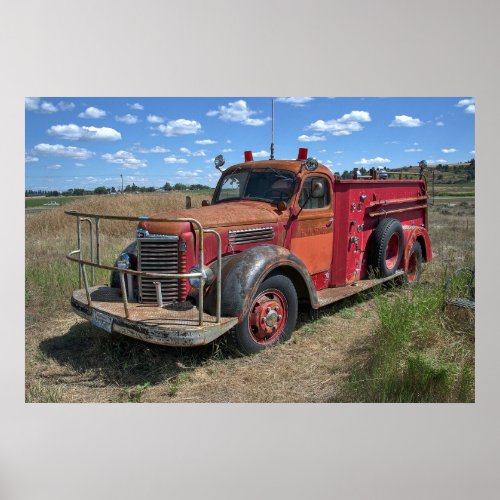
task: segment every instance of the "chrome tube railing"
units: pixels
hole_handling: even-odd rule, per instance
[[[70,210],[66,210],[65,214],[76,217],[77,225],[77,242],[78,248],[68,253],[66,258],[79,264],[79,285],[83,279],[89,307],[92,307],[92,303],[85,266],[91,266],[92,271],[91,278],[93,284],[94,280],[93,268],[97,268],[119,272],[121,292],[126,319],[130,315],[125,283],[125,275],[139,276],[151,278],[177,279],[200,278],[200,290],[198,303],[199,315],[198,320],[199,326],[203,326],[203,319],[204,297],[203,291],[205,283],[205,278],[203,273],[204,257],[204,234],[214,234],[217,242],[217,257],[216,322],[220,324],[221,316],[221,260],[222,246],[220,235],[212,229],[204,229],[198,220],[191,218],[152,218],[143,216],[135,217],[83,213]],[[138,271],[130,269],[124,269],[107,265],[101,263],[100,238],[100,220],[116,220],[137,222],[152,221],[156,223],[169,222],[187,222],[194,225],[199,235],[198,260],[202,271],[187,273],[156,273],[148,271]],[[82,258],[82,241],[81,225],[83,221],[88,221],[91,235],[94,227],[96,232],[96,250],[97,262],[94,261],[93,243],[91,238],[91,261]],[[95,222],[95,227],[92,223],[92,218]]]

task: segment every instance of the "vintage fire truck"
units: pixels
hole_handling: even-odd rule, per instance
[[[423,262],[432,260],[432,251],[427,229],[427,184],[422,172],[415,177],[399,174],[380,177],[375,169],[363,176],[354,170],[352,179],[345,180],[335,177],[329,169],[308,156],[307,149],[301,147],[296,160],[254,160],[250,151],[244,153],[244,162],[223,170],[224,159],[219,155],[215,161],[222,174],[210,202],[205,200],[202,207],[170,211],[147,217],[133,217],[67,212],[77,220],[78,248],[66,256],[80,267],[80,289],[73,292],[71,302],[75,312],[103,330],[120,333],[152,343],[173,346],[191,346],[207,344],[225,333],[233,347],[242,354],[253,354],[290,338],[296,325],[299,303],[306,303],[314,310],[389,280],[399,279],[411,283],[419,278]],[[107,220],[138,221],[135,239],[118,257],[114,264],[101,262],[101,225]],[[111,271],[110,285],[93,286],[93,270],[96,266]],[[82,254],[82,225],[89,224],[91,256],[86,258]]]

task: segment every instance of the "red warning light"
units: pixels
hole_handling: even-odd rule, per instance
[[[299,148],[299,150],[297,160],[306,160],[307,158],[308,153],[308,149],[306,148]]]
[[[245,151],[244,154],[244,161],[247,162],[253,161],[253,156],[252,151]]]

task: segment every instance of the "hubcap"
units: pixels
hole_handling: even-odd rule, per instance
[[[285,328],[287,316],[287,302],[283,293],[276,289],[268,289],[258,295],[252,304],[248,318],[248,326],[250,334],[257,343],[262,344],[269,344],[275,341],[281,334]]]

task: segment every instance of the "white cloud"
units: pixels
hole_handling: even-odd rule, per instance
[[[177,170],[176,173],[178,177],[184,177],[182,178],[189,177],[199,177],[199,174],[203,172],[200,170],[193,171]]]
[[[444,148],[440,150],[444,153],[453,153],[457,151],[455,148]]]
[[[36,162],[40,161],[39,160],[39,158],[35,156],[29,155],[25,153],[25,163]]]
[[[405,149],[404,152],[420,152],[424,150],[420,148],[408,148],[410,149]]]
[[[97,119],[106,116],[106,112],[105,111],[95,107],[87,107],[85,111],[80,113],[78,116],[81,118],[88,118]]]
[[[141,153],[165,153],[170,152],[170,150],[161,146],[155,146],[151,148],[137,148],[137,151]]]
[[[414,118],[410,116],[404,115],[396,115],[393,120],[389,126],[392,127],[419,127],[423,125],[423,122],[418,118]]]
[[[335,154],[341,154],[344,152],[340,150],[338,150],[333,153]]]
[[[470,105],[475,104],[475,99],[473,98],[466,98],[468,99],[463,99],[459,101],[456,105],[458,107],[466,107]]]
[[[212,117],[218,116],[220,120],[226,121],[237,122],[245,125],[254,126],[259,126],[263,125],[271,119],[269,117],[263,118],[250,118],[254,115],[258,113],[257,112],[249,108],[246,101],[242,100],[231,102],[226,106],[224,105],[218,106],[218,110],[211,110],[206,113],[207,116]]]
[[[351,135],[349,134],[363,130],[361,123],[370,122],[371,118],[369,112],[363,111],[352,111],[351,113],[345,114],[340,119],[332,119],[327,121],[319,120],[310,124],[305,130],[313,130],[314,132],[329,133],[335,136]]]
[[[107,127],[102,127],[98,128],[93,126],[85,126],[81,127],[75,124],[70,124],[66,125],[52,125],[47,131],[48,134],[54,136],[69,140],[92,141],[112,141],[121,140],[121,133],[114,129]]]
[[[84,148],[80,148],[71,146],[65,146],[58,144],[52,145],[44,143],[40,143],[33,148],[37,154],[46,155],[51,155],[71,158],[81,160],[86,160],[90,158],[94,153]]]
[[[426,160],[427,164],[429,165],[446,164],[448,163],[448,160],[444,159],[440,159],[436,160],[428,159],[430,160]]]
[[[226,149],[222,149],[222,153],[229,153],[234,151],[233,149],[229,148],[224,148]]]
[[[26,97],[25,100],[25,107],[26,111],[34,111],[38,110],[40,102],[40,98],[34,97]]]
[[[307,135],[303,134],[298,137],[298,139],[299,141],[304,142],[311,142],[322,141],[326,140],[326,137],[325,136],[313,135]]]
[[[172,120],[167,122],[167,124],[162,124],[158,126],[158,130],[168,137],[180,135],[197,134],[201,129],[201,125],[198,121],[194,120],[183,119]]]
[[[206,151],[204,150],[191,151],[191,150],[185,147],[181,147],[179,150],[180,152],[189,156],[196,156],[194,157],[206,156]]]
[[[54,113],[58,111],[58,109],[55,105],[50,102],[47,102],[45,101],[40,104],[39,109],[41,112],[48,113]]]
[[[65,111],[70,111],[74,109],[75,108],[75,104],[71,102],[68,102],[60,101],[57,105],[60,110]]]
[[[270,154],[269,152],[265,150],[260,150],[262,151],[254,152],[253,153],[253,157],[256,158],[265,158],[270,156]]]
[[[77,163],[79,162],[75,163],[75,166],[78,167],[82,167],[85,165],[82,163]]]
[[[470,152],[471,155],[475,155],[475,150],[473,150],[471,151]]]
[[[74,109],[75,105],[71,102],[67,102],[61,101],[57,104],[47,101],[43,101],[37,97],[26,97],[25,100],[25,107],[26,111],[38,111],[42,113],[47,113],[49,114],[54,113],[60,110],[63,111],[68,111]]]
[[[147,160],[137,159],[132,153],[128,151],[120,150],[113,154],[109,153],[103,154],[102,158],[108,162],[121,165],[126,168],[136,169],[140,167],[147,167]]]
[[[201,145],[212,145],[217,143],[218,142],[210,139],[202,139],[204,140],[199,140],[195,141],[196,144]]]
[[[150,115],[147,116],[147,121],[150,123],[156,124],[160,124],[164,122],[164,120],[162,117],[155,115],[150,114]]]
[[[466,98],[468,99],[463,99],[459,101],[456,105],[458,107],[462,107],[464,108],[464,112],[470,114],[475,114],[475,99],[473,98]]]
[[[437,123],[436,121],[436,126],[440,126],[440,127],[445,125],[444,122],[440,121],[438,121]]]
[[[47,169],[56,170],[62,168],[62,165],[58,164],[54,164],[49,166],[48,165]]]
[[[281,97],[276,99],[276,102],[278,102],[290,104],[293,106],[300,107],[304,106],[305,104],[315,99],[311,97]]]
[[[366,165],[379,164],[383,164],[390,163],[390,159],[386,158],[378,157],[374,158],[368,159],[362,158],[361,160],[354,162],[355,164]]]
[[[137,115],[127,114],[123,116],[115,116],[116,121],[125,123],[130,125],[131,124],[135,124],[139,121]]]
[[[144,106],[139,103],[135,103],[131,104],[127,103],[127,105],[130,109],[135,110],[143,110],[144,108]]]
[[[261,126],[271,120],[269,119],[271,118],[267,117],[263,119],[257,118],[249,118],[242,122],[243,124],[251,126]]]
[[[164,162],[167,164],[187,164],[188,162],[186,159],[182,158],[178,158],[174,156],[169,156],[171,157],[166,157],[164,158]]]

